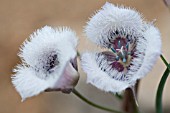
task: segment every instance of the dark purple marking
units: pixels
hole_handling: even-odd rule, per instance
[[[105,52],[100,53],[106,57],[107,61],[116,61],[116,56],[112,53],[114,52],[107,51],[103,51]]]
[[[112,68],[118,70],[120,72],[122,72],[124,70],[124,66],[120,63],[118,62],[114,62],[109,65],[112,65]]]

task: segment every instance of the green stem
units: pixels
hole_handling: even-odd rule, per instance
[[[170,67],[168,63],[164,57],[165,56],[161,55],[160,56],[162,60],[169,70],[170,72]]]
[[[78,50],[77,52],[77,56],[80,57],[80,54]]]
[[[168,76],[170,72],[168,68],[167,66],[167,68],[164,73],[161,79],[157,90],[156,101],[156,113],[163,113],[162,106],[162,95],[164,87],[165,84]],[[169,64],[168,67],[169,66],[170,66]]]
[[[72,93],[73,93],[82,100],[88,104],[99,109],[104,110],[110,112],[116,113],[120,113],[122,112],[118,111],[108,108],[98,105],[94,103],[87,99],[83,96],[75,89],[73,89]]]
[[[119,99],[122,100],[123,98],[122,94],[121,94],[115,93],[117,94],[112,94],[115,96]]]

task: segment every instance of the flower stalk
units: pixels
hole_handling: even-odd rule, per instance
[[[163,55],[160,55],[161,58],[164,63],[167,67],[170,72],[170,67],[168,63],[164,57]]]
[[[169,68],[167,68],[164,73],[161,79],[157,90],[156,99],[156,106],[155,104],[156,108],[156,113],[163,113],[162,106],[162,95],[165,84],[167,79],[170,72],[168,69]]]
[[[122,113],[122,112],[108,108],[104,107],[92,102],[91,101],[87,99],[82,95],[75,89],[73,89],[72,93],[74,94],[82,100],[88,104],[96,108],[106,111],[114,113]]]
[[[155,105],[156,109],[156,113],[163,113],[162,104],[162,96],[165,84],[170,72],[170,64],[168,64],[168,63],[162,54],[161,56],[160,54],[160,56],[164,63],[167,67],[162,77],[158,86],[156,97],[156,101]]]

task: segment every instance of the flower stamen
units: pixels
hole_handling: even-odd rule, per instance
[[[126,47],[127,51],[129,47],[129,42],[127,42]]]
[[[115,53],[117,53],[115,49],[112,47],[111,50]]]
[[[121,48],[121,43],[119,39],[118,44],[118,48]]]
[[[131,55],[131,52],[127,51],[129,50],[129,46],[130,42],[127,42],[127,44],[124,44],[125,46],[122,45],[121,40],[118,40],[117,44],[117,48],[119,49],[115,49],[114,47],[111,47],[111,49],[115,55],[117,57],[115,58],[117,62],[118,61],[119,61],[120,58],[122,63],[126,63],[128,59],[128,55]]]

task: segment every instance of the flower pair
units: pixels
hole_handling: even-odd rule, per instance
[[[129,8],[115,6],[107,2],[90,20],[85,28],[85,33],[89,39],[100,47],[108,49],[107,51],[97,52],[93,53],[87,52],[81,54],[81,65],[83,69],[87,74],[87,82],[90,83],[100,89],[105,91],[114,93],[123,91],[127,88],[135,85],[136,80],[142,78],[150,71],[161,52],[161,43],[160,34],[158,29],[154,27],[152,23],[146,23],[138,12]],[[26,40],[22,47],[19,55],[22,59],[22,65],[17,66],[17,69],[13,70],[17,73],[12,76],[12,81],[17,90],[20,94],[23,99],[36,95],[46,90],[57,90],[68,93],[72,90],[77,83],[79,78],[79,75],[77,71],[76,54],[77,39],[74,32],[67,28],[54,29],[47,26],[36,32],[30,37],[30,41]]]

